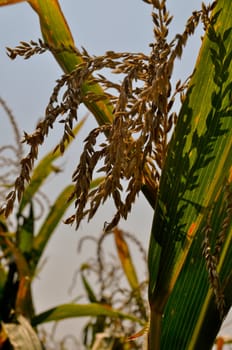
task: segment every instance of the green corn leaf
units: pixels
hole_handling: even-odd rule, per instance
[[[187,96],[180,113],[176,129],[171,142],[161,180],[159,197],[154,217],[149,254],[150,283],[149,294],[151,309],[151,321],[149,343],[150,349],[210,349],[221,322],[218,311],[213,302],[213,294],[209,283],[205,265],[205,260],[202,256],[202,244],[204,240],[204,233],[209,221],[212,226],[214,234],[209,238],[214,250],[216,240],[222,230],[224,220],[223,211],[226,207],[226,192],[230,192],[232,165],[232,108],[231,104],[232,74],[232,37],[231,33],[232,21],[232,8],[230,2],[223,0],[219,0],[214,11],[214,18],[215,24],[210,26],[204,39]],[[227,280],[231,272],[232,255],[231,240],[232,231],[229,223],[225,233],[226,237],[218,265],[218,271],[223,289],[228,290],[230,284]],[[209,314],[214,316],[216,326],[211,328],[208,318]],[[205,343],[202,339],[208,321],[208,332],[209,338]],[[232,303],[226,300],[225,314]],[[227,220],[231,222],[231,213],[227,208]],[[215,208],[222,213],[216,216]]]
[[[131,320],[139,324],[144,325],[143,321],[133,316],[134,315],[127,314],[112,308],[112,306],[95,303],[89,304],[68,304],[60,305],[44,312],[34,317],[32,321],[33,327],[46,322],[58,321],[69,318],[91,316],[89,317],[105,316],[114,318],[118,318]]]
[[[212,287],[209,283],[209,278],[206,266],[206,261],[203,255],[202,241],[204,240],[204,232],[207,222],[203,222],[201,230],[197,233],[181,272],[165,309],[163,321],[163,331],[161,341],[163,349],[178,349],[183,343],[186,349],[211,349],[222,322],[216,305],[214,291]],[[232,302],[231,298],[232,282],[231,278],[232,270],[232,239],[231,216],[230,219],[230,225],[226,232],[226,238],[223,247],[218,265],[217,272],[219,274],[221,286],[219,290],[223,292],[226,302],[224,312],[228,312]],[[216,237],[225,222],[225,217],[226,208],[224,200],[225,195],[222,191],[220,200],[214,203],[215,207],[209,219],[215,231],[211,232],[210,238],[212,250],[215,245]],[[172,347],[168,343],[166,339],[170,340]]]

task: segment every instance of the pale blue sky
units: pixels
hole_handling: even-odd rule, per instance
[[[0,96],[5,99],[13,111],[22,129],[28,132],[32,131],[38,118],[42,116],[55,81],[62,73],[50,53],[39,56],[35,56],[25,62],[21,57],[12,62],[5,54],[5,46],[14,47],[21,41],[36,40],[41,37],[37,15],[33,11],[27,3],[0,8]],[[140,0],[60,0],[61,6],[71,28],[77,47],[84,46],[90,54],[100,55],[108,50],[149,52],[149,44],[152,40],[152,23],[150,17],[151,7]],[[113,214],[111,206],[107,206],[93,223],[88,226],[82,224],[80,232],[76,232],[63,226],[51,242],[45,255],[50,258],[35,284],[35,292],[39,311],[71,299],[74,296],[67,296],[67,290],[74,272],[80,261],[84,261],[84,256],[78,257],[76,252],[77,238],[82,237],[86,232],[98,235],[106,218]],[[145,247],[147,248],[152,218],[152,212],[141,195],[127,223],[122,223],[121,227],[141,237]],[[191,15],[192,10],[200,8],[201,0],[189,1],[183,0],[167,1],[169,10],[174,17],[170,33],[171,38],[178,32],[182,32],[187,18]],[[175,66],[174,79],[185,79],[192,71],[199,47],[201,31],[199,29],[195,36],[191,38],[187,47],[182,61]],[[1,125],[1,144],[8,141],[10,136],[10,129],[4,120],[2,111],[0,111]],[[69,160],[74,158],[80,152],[75,150],[81,147],[80,143],[70,151]],[[53,178],[47,187],[53,194],[57,189],[57,184]],[[53,146],[58,141],[56,130],[48,143],[47,147]],[[85,132],[96,124],[91,116],[85,128]],[[70,179],[67,175],[60,181],[69,183]],[[69,169],[76,166],[77,158],[73,165],[69,164]],[[43,148],[40,154],[44,154],[47,149]],[[77,289],[74,294],[75,296],[79,293]],[[80,135],[83,140],[84,132]]]

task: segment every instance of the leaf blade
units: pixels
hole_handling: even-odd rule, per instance
[[[209,213],[216,204],[220,193],[225,190],[225,185],[232,167],[231,161],[232,139],[232,112],[229,92],[232,78],[231,56],[232,48],[229,28],[231,27],[231,8],[228,2],[220,0],[215,9],[214,15],[219,14],[215,27],[205,36],[187,96],[182,108],[174,135],[171,142],[166,163],[161,178],[160,193],[154,218],[149,255],[150,285],[149,291],[151,308],[151,333],[158,338],[162,327],[161,347],[167,349],[191,348],[191,331],[188,325],[195,325],[192,316],[198,312],[195,305],[191,304],[191,299],[201,306],[209,288],[206,270],[203,276],[196,273],[205,269],[202,255],[202,231],[206,225]],[[215,62],[215,55],[210,54],[212,46],[220,59]],[[231,261],[232,251],[227,250],[227,262]],[[153,344],[152,350],[157,349],[161,344]],[[211,332],[211,343],[217,334]],[[191,282],[192,286],[187,289],[183,286]],[[216,227],[218,231],[222,222],[218,222]],[[210,344],[204,344],[204,349],[209,348]],[[186,304],[181,308],[183,303],[186,294]],[[151,334],[150,341],[155,341]],[[222,38],[226,38],[227,42],[223,42]],[[231,234],[229,230],[227,234],[229,238]],[[161,317],[165,310],[165,318]],[[194,271],[197,265],[199,270]],[[194,260],[196,266],[192,266]]]
[[[98,316],[119,317],[125,319],[131,320],[139,323],[140,324],[144,324],[141,320],[137,318],[132,315],[124,313],[112,308],[108,305],[106,305],[95,303],[91,303],[89,304],[68,304],[60,305],[56,307],[46,311],[38,315],[32,320],[32,324],[35,326],[42,323],[54,321],[59,321],[68,318],[79,317],[90,316],[94,317]]]

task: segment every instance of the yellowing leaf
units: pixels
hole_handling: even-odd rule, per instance
[[[132,289],[137,289],[139,288],[139,284],[136,272],[127,243],[123,236],[123,232],[117,228],[116,227],[113,231],[116,246],[118,255],[121,262],[122,266],[123,269],[127,279]]]

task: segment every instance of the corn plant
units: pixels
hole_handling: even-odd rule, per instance
[[[146,310],[143,303],[140,286],[127,244],[120,229],[114,229],[115,244],[120,255],[125,276],[128,280],[132,290],[120,289],[116,282],[120,277],[115,275],[116,271],[121,274],[120,268],[108,263],[109,271],[103,268],[103,260],[102,245],[105,235],[101,238],[98,244],[97,261],[93,262],[94,266],[99,265],[97,274],[101,285],[99,292],[93,290],[85,271],[93,270],[89,262],[81,267],[81,278],[86,294],[88,302],[84,304],[70,303],[57,306],[40,314],[36,314],[31,287],[35,278],[42,255],[49,241],[54,234],[65,212],[72,202],[68,200],[74,186],[70,185],[64,188],[49,208],[46,208],[41,190],[47,178],[53,173],[58,173],[62,170],[54,163],[62,155],[57,147],[39,161],[34,169],[29,183],[26,187],[19,206],[15,209],[11,222],[1,217],[0,246],[1,252],[0,318],[2,323],[0,345],[5,348],[24,349],[42,349],[40,341],[30,324],[35,327],[43,322],[58,321],[67,318],[74,317],[91,316],[93,320],[87,324],[83,332],[83,344],[88,348],[93,345],[98,335],[105,332],[107,328],[114,334],[119,329],[117,338],[107,334],[111,337],[112,347],[117,341],[117,346],[122,343],[129,334],[136,332],[136,324],[142,325],[146,317]],[[0,148],[0,159],[3,170],[1,176],[1,197],[12,186],[11,182],[18,170],[23,151],[20,139],[20,132],[14,117],[5,102],[0,98],[0,103],[9,118],[15,134],[16,145],[5,145]],[[106,301],[104,297],[106,290],[105,284],[114,285],[108,279],[115,280],[115,286],[112,290],[112,294],[121,294],[121,304],[126,306],[114,309],[114,299]],[[82,119],[73,130],[73,136],[77,135],[86,120]],[[36,229],[37,222],[42,213],[38,214],[38,207],[46,215],[38,229]],[[97,177],[91,184],[92,188],[96,187],[103,179]],[[123,323],[124,319],[131,320],[129,328],[127,331]],[[71,143],[73,139],[65,142],[63,152]],[[132,236],[131,239],[142,249],[139,243]],[[8,155],[7,151],[13,151],[12,156]],[[135,313],[135,305],[138,305],[138,309]],[[133,314],[130,310],[134,307]],[[116,322],[111,322],[113,317]],[[120,326],[117,319],[121,320]]]
[[[2,214],[9,216],[13,209],[17,197],[20,202],[25,192],[25,183],[30,180],[32,167],[38,154],[38,148],[49,134],[50,130],[58,120],[64,123],[64,133],[58,149],[63,152],[65,143],[72,136],[77,117],[76,110],[83,102],[95,117],[100,126],[90,131],[85,141],[79,165],[73,172],[74,187],[68,201],[74,201],[75,211],[66,221],[67,225],[75,223],[77,229],[85,216],[90,220],[105,201],[111,197],[115,205],[115,215],[104,223],[105,234],[114,230],[120,219],[126,219],[139,192],[143,192],[154,210],[148,258],[150,319],[145,334],[148,349],[211,349],[221,324],[231,306],[232,220],[231,183],[232,156],[231,147],[232,137],[231,78],[232,38],[231,31],[232,8],[229,0],[219,0],[192,13],[183,32],[169,39],[169,28],[172,18],[167,9],[165,0],[143,0],[152,7],[152,19],[154,27],[154,42],[150,44],[151,50],[150,54],[108,51],[100,57],[92,56],[84,49],[77,49],[58,2],[45,0],[27,0],[39,17],[43,39],[28,43],[22,42],[15,48],[8,48],[8,54],[13,60],[18,56],[28,58],[37,53],[42,53],[48,50],[52,53],[64,72],[54,88],[45,112],[45,118],[38,124],[34,133],[24,135],[24,141],[30,148],[28,155],[22,159],[20,172],[2,210]],[[179,58],[189,37],[201,21],[205,32],[193,74],[183,84],[179,81],[173,86],[171,79],[175,61]],[[108,78],[100,73],[103,68],[124,76],[122,83]],[[91,183],[96,170],[104,174],[104,179],[92,190]],[[178,116],[173,108],[177,94],[181,97],[182,106]],[[51,321],[53,312],[36,317],[34,325],[46,318]],[[19,2],[11,0],[1,0],[0,5]]]

